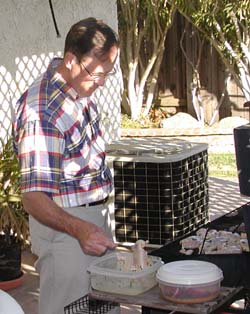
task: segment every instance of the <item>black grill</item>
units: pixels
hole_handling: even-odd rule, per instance
[[[88,296],[89,295],[87,295],[70,304],[64,308],[64,314],[103,314],[107,313],[112,309],[116,307],[118,305],[115,303],[102,301],[94,300],[90,300]]]
[[[250,252],[244,252],[240,254],[206,254],[196,252],[191,255],[185,255],[180,253],[181,245],[180,240],[196,233],[195,231],[174,241],[150,253],[153,255],[161,257],[164,263],[180,260],[185,260],[190,259],[206,261],[216,264],[223,272],[224,278],[222,282],[222,286],[231,287],[238,287],[242,286],[248,289],[250,288],[250,274],[249,270],[250,260]],[[223,230],[237,232],[244,221],[245,224],[245,229],[249,229],[249,219],[245,219],[250,217],[250,203],[248,203],[226,214],[203,226],[201,226],[208,229]]]

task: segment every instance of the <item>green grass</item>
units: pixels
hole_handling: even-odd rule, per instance
[[[131,120],[131,119],[128,115],[124,114],[122,114],[121,117],[121,128],[126,129],[131,128],[135,129],[148,128],[153,128],[158,127],[151,121],[149,117],[146,117],[140,116],[138,120]]]
[[[235,154],[231,153],[208,153],[208,166],[209,176],[222,177],[237,177],[237,173],[236,160]]]

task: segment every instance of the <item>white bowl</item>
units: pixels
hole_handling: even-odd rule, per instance
[[[223,276],[222,270],[212,263],[202,261],[190,260],[186,260],[184,261],[178,261],[165,264],[158,269],[156,277],[157,279],[162,297],[172,302],[189,304],[196,303],[203,303],[215,299],[219,295],[221,283]]]

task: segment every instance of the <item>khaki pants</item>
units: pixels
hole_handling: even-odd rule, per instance
[[[35,267],[40,275],[40,287],[39,310],[39,314],[64,314],[64,307],[73,302],[88,294],[90,283],[89,276],[87,269],[91,262],[98,257],[85,255],[76,239],[64,233],[58,232],[39,223],[34,218],[30,216],[30,229],[32,246],[32,250],[38,257]],[[107,204],[91,207],[83,207],[65,208],[66,211],[78,217],[96,224],[101,227],[111,236],[111,232],[107,222],[108,214]],[[118,307],[108,313],[120,313]]]

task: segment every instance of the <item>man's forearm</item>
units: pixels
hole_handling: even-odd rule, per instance
[[[26,211],[37,220],[41,223],[55,230],[67,233],[72,236],[76,237],[76,233],[77,233],[76,229],[78,224],[80,220],[76,217],[69,214],[61,208],[43,192],[28,192],[23,194],[23,204]]]
[[[23,194],[23,203],[24,207],[28,213],[41,223],[51,228],[68,234],[72,236],[78,240],[83,250],[86,254],[96,255],[100,255],[104,253],[107,249],[114,249],[115,245],[113,241],[106,235],[103,229],[92,223],[81,219],[69,214],[61,208],[43,192],[28,192]]]

